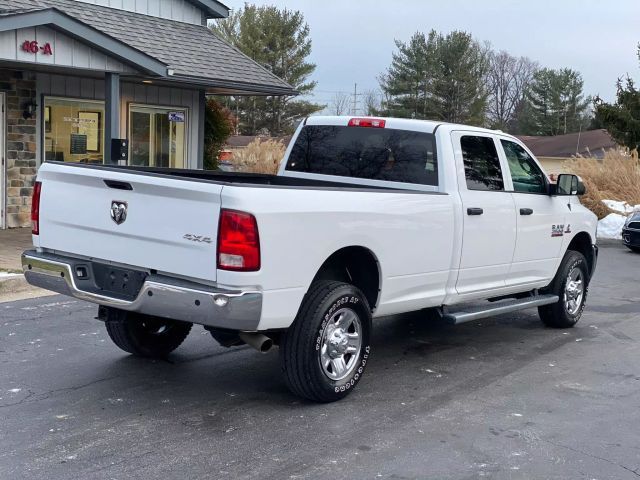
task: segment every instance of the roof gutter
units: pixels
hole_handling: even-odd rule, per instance
[[[187,0],[191,3],[202,10],[207,14],[207,18],[226,18],[229,16],[230,8],[225,5],[215,0]]]
[[[226,89],[240,92],[244,95],[279,96],[296,96],[300,93],[292,87],[285,84],[282,86],[267,85],[263,84],[242,82],[218,79],[209,79],[205,78],[175,74],[168,77],[171,81],[175,81],[187,84],[205,87]]]

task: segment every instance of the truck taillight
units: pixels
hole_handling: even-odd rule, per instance
[[[39,235],[39,216],[40,206],[41,186],[41,182],[35,182],[33,190],[31,209],[32,231],[33,235]]]
[[[385,128],[386,121],[382,119],[368,118],[351,118],[349,121],[348,126],[353,127],[358,127],[379,128]]]
[[[222,270],[241,271],[256,271],[260,269],[260,246],[258,228],[255,217],[249,213],[232,210],[222,209],[220,214],[217,251],[217,268]]]

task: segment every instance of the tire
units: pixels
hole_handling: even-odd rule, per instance
[[[631,246],[627,246],[630,250],[636,253],[640,253],[640,247]]]
[[[580,252],[569,250],[564,257],[554,279],[547,289],[547,293],[558,295],[560,299],[557,303],[539,307],[538,311],[541,320],[546,326],[554,328],[569,328],[574,326],[582,315],[586,301],[589,283],[589,271],[586,259]]]
[[[296,395],[312,401],[325,403],[340,400],[350,393],[362,377],[370,356],[370,334],[372,326],[371,312],[367,299],[360,290],[350,284],[333,281],[318,281],[311,286],[303,301],[295,321],[283,336],[280,348],[282,368],[285,380],[290,390]]]
[[[105,313],[105,323],[107,331],[114,344],[124,351],[138,356],[154,358],[164,358],[181,345],[188,335],[192,327],[191,323],[177,321],[113,309],[107,309]]]

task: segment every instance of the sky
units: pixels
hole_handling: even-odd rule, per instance
[[[248,3],[270,5],[302,11],[310,27],[313,48],[310,60],[318,65],[312,77],[318,83],[313,100],[329,104],[336,91],[353,92],[355,82],[359,91],[378,88],[377,77],[389,66],[395,46],[394,40],[407,41],[415,31],[429,32],[432,28],[443,33],[458,30],[470,32],[478,41],[489,41],[495,50],[505,50],[516,56],[527,56],[544,67],[555,68],[570,67],[583,75],[585,95],[599,95],[607,101],[615,100],[615,79],[627,74],[640,81],[640,63],[635,53],[640,39],[640,0],[465,0],[386,0],[254,0]],[[246,3],[242,0],[221,0],[231,9],[241,8]]]

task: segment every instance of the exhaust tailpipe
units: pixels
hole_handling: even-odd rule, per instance
[[[240,339],[253,348],[262,353],[266,353],[272,348],[273,344],[273,340],[265,335],[258,333],[239,332]]]

